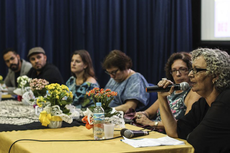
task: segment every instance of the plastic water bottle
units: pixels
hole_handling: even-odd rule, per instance
[[[101,102],[97,102],[96,105],[96,107],[93,112],[93,118],[94,122],[93,120],[94,130],[94,138],[95,140],[99,140],[104,139],[104,118],[105,118],[104,114],[104,110],[101,106]]]

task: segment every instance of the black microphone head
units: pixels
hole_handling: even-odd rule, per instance
[[[120,131],[121,136],[124,136],[124,132],[128,129],[124,128]]]
[[[184,82],[180,83],[180,89],[183,90],[187,90],[189,88],[189,84],[187,82]]]

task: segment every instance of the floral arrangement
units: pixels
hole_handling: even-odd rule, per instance
[[[39,119],[43,126],[47,126],[50,122],[51,121],[58,121],[63,120],[69,123],[73,122],[72,121],[72,118],[68,115],[70,115],[70,110],[66,107],[67,105],[72,103],[73,99],[73,95],[72,93],[67,86],[58,84],[57,83],[53,83],[53,84],[46,85],[45,87],[48,92],[46,96],[39,96],[36,103],[37,103],[38,106],[43,108],[43,110],[40,114]]]
[[[18,88],[17,88],[13,91],[17,96],[18,94],[18,101],[22,101],[23,103],[24,104],[28,105],[30,104],[29,100],[30,101],[29,99],[33,98],[33,93],[30,88],[30,84],[29,84],[31,80],[31,78],[30,78],[25,75],[21,76],[20,76],[17,78]],[[24,95],[24,99],[23,97]],[[26,97],[28,98],[25,98]]]
[[[7,92],[8,91],[3,79],[2,75],[0,75],[0,93],[2,91],[3,92]]]
[[[115,96],[117,96],[117,92],[112,91],[109,89],[103,90],[105,89],[96,87],[86,93],[87,96],[92,98],[93,100],[95,105],[94,106],[89,108],[84,112],[83,111],[84,117],[82,118],[82,122],[85,123],[86,123],[85,126],[87,129],[91,129],[93,126],[93,112],[92,114],[94,107],[95,109],[96,103],[97,102],[101,102],[103,108],[105,113],[105,117],[106,117],[108,121],[109,116],[110,117],[117,114],[119,112],[112,112],[113,109],[110,107],[109,106],[110,102],[114,99]]]
[[[117,96],[117,92],[111,91],[111,89],[106,89],[105,91],[102,87],[101,89],[97,87],[94,88],[85,94],[88,95],[86,96],[92,97],[92,98],[94,102],[94,107],[90,107],[92,108],[89,110],[93,110],[95,108],[96,104],[96,102],[101,102],[102,106],[102,108],[103,108],[105,112],[105,116],[107,117],[112,110],[111,106],[110,108],[109,106],[110,102],[114,99],[115,96]]]
[[[20,76],[17,78],[18,88],[21,88],[30,87],[30,84],[29,84],[31,80],[31,78],[30,78],[25,75],[21,76]]]
[[[33,92],[35,97],[41,96],[45,96],[46,95],[46,91],[47,91],[45,87],[45,86],[49,84],[49,82],[44,79],[40,79],[34,78],[36,79],[32,79],[30,82],[30,87]]]
[[[3,84],[4,83],[2,75],[0,75],[0,84]]]

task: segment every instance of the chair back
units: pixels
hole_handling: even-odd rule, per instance
[[[148,108],[158,99],[157,92],[150,92],[149,94],[150,98],[149,96],[149,102],[147,106],[148,106]],[[156,86],[154,84],[150,83],[149,82],[149,86]]]

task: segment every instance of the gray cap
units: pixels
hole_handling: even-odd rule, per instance
[[[40,53],[45,54],[45,52],[43,48],[39,47],[35,47],[31,49],[30,49],[28,54],[27,57],[29,58],[31,55]]]

